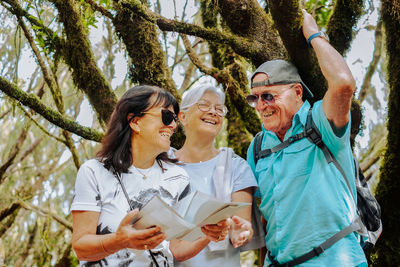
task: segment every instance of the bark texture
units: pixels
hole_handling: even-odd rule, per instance
[[[386,46],[388,57],[388,81],[390,89],[388,100],[388,119],[387,124],[388,130],[387,147],[381,168],[380,181],[376,190],[376,197],[380,204],[382,209],[383,233],[376,246],[376,253],[373,259],[373,266],[400,266],[400,211],[397,204],[400,203],[400,195],[393,192],[399,192],[400,188],[400,126],[400,122],[397,115],[400,111],[400,46],[400,1],[382,0],[382,17],[386,33]]]
[[[107,122],[117,101],[116,97],[109,84],[105,79],[101,71],[97,66],[91,49],[86,30],[82,23],[82,18],[75,0],[52,0],[59,13],[59,19],[63,24],[66,37],[66,41],[62,49],[63,58],[70,67],[72,71],[72,76],[77,87],[83,91],[87,96],[98,116],[99,121],[103,124]]]

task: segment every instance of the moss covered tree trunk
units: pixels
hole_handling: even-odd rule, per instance
[[[244,100],[245,96],[248,92],[248,81],[245,70],[241,63],[242,60],[229,46],[209,41],[209,49],[212,56],[212,63],[214,67],[220,70],[227,70],[230,74],[228,79],[228,74],[225,79],[221,77],[220,81],[226,93],[226,105],[229,111],[226,117],[228,121],[227,129],[228,135],[228,146],[233,148],[236,153],[245,158],[247,149],[251,141],[252,136],[260,130],[260,121],[257,116],[254,109],[247,105]],[[219,23],[218,18],[218,10],[222,10],[210,0],[205,0],[201,2],[201,13],[204,27],[218,29],[220,26],[229,32],[225,22]],[[234,16],[235,12],[232,8],[231,13],[224,15],[231,21]],[[246,21],[248,19],[243,17]]]
[[[386,40],[388,60],[388,64],[387,68],[390,91],[388,99],[388,122],[387,120],[388,134],[387,147],[381,169],[380,181],[376,190],[376,197],[380,204],[382,209],[383,233],[376,246],[376,254],[373,259],[373,266],[400,266],[400,210],[399,206],[400,200],[400,122],[398,115],[400,114],[400,42],[400,1],[384,0],[382,3],[382,17],[386,33]]]
[[[82,22],[83,19],[79,10],[79,7],[74,0],[52,0],[59,13],[59,20],[63,23],[66,40],[61,50],[64,59],[71,69],[73,78],[76,86],[84,92],[87,96],[98,116],[100,123],[106,123],[111,114],[116,103],[117,99],[108,82],[96,64],[86,31]]]
[[[122,0],[113,2],[118,12],[113,22],[117,33],[124,43],[132,64],[131,65],[129,71],[130,78],[133,83],[155,85],[165,89],[172,93],[179,101],[180,97],[172,77],[170,68],[168,67],[166,55],[162,48],[158,38],[159,34],[156,25],[144,19],[134,12],[134,9],[129,1]],[[175,148],[179,148],[183,145],[184,139],[184,135],[183,130],[179,127],[177,132],[172,136],[172,144]],[[142,1],[143,6],[147,6],[147,1]]]
[[[175,85],[172,79],[171,72],[167,64],[166,54],[164,52],[158,39],[159,34],[155,25],[145,20],[132,11],[132,8],[129,1],[114,1],[118,12],[114,22],[115,27],[118,34],[125,44],[127,51],[132,62],[129,72],[132,82],[144,84],[156,85],[170,91],[178,100],[180,98]],[[144,6],[146,5],[146,1],[142,1]]]

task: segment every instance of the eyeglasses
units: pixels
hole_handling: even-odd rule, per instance
[[[214,107],[215,113],[219,116],[223,117],[227,114],[228,110],[226,106],[222,104],[216,104],[214,105],[207,101],[201,101],[196,104],[199,110],[203,112],[208,112],[210,111],[212,107]]]
[[[173,121],[177,122],[178,120],[178,119],[177,115],[173,112],[167,109],[161,109],[161,115],[162,121],[165,126],[169,126],[172,122]],[[145,114],[158,115],[158,113],[154,112],[141,112],[141,114]]]
[[[254,108],[257,106],[258,100],[259,98],[265,103],[269,105],[271,105],[275,102],[276,98],[279,94],[276,94],[265,92],[259,95],[257,94],[251,94],[246,97],[246,100],[249,105]],[[283,89],[280,91],[286,90],[292,88],[295,84]]]

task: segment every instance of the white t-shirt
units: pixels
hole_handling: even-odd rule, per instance
[[[198,254],[192,258],[182,262],[175,261],[175,266],[184,267],[206,267],[240,266],[240,248],[235,248],[230,244],[228,250],[218,251],[211,251],[207,246]],[[219,157],[223,156],[221,152],[217,156],[207,161],[199,163],[184,163],[183,167],[187,172],[190,178],[190,185],[193,190],[197,190],[207,194],[215,196],[215,190],[213,182],[213,175]],[[247,188],[257,186],[256,180],[250,167],[246,161],[237,155],[233,154],[230,165],[231,167],[231,192],[235,192]],[[169,153],[170,157],[173,152],[170,149]]]
[[[96,234],[107,234],[116,231],[121,221],[130,209],[128,202],[116,177],[109,171],[95,158],[84,163],[78,171],[75,187],[75,196],[71,207],[71,211],[75,211],[79,210],[100,212]],[[184,169],[176,165],[163,162],[164,172],[162,170],[156,160],[154,164],[151,168],[138,171],[133,165],[129,169],[129,173],[124,173],[121,175],[122,181],[133,204],[134,208],[140,208],[156,194],[170,205],[174,205],[177,201],[188,194],[190,190],[188,176]],[[103,259],[96,262],[89,262],[81,261],[80,266],[127,266],[144,267],[153,266],[154,264],[148,251],[127,249],[123,249]],[[164,241],[152,251],[156,258],[159,266],[173,266],[173,257],[169,249],[169,242]],[[142,174],[147,174],[144,180]]]

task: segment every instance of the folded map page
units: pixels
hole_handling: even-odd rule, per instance
[[[160,197],[156,195],[146,204],[142,208],[132,223],[135,229],[144,229],[157,224],[167,236],[166,240],[176,239],[175,238],[189,241],[193,241],[203,236],[200,227],[209,224],[215,224],[222,220],[230,217],[235,214],[241,209],[251,205],[251,203],[233,202],[225,202],[218,200],[213,197],[198,191],[197,190],[180,201],[176,207],[172,207],[163,201]]]

